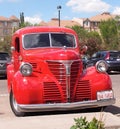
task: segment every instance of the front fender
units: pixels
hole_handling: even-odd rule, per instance
[[[27,103],[28,104],[29,102],[34,103],[38,103],[38,101],[40,102],[44,101],[42,99],[43,92],[43,88],[42,77],[40,78],[35,77],[31,76],[27,77],[23,77],[21,73],[18,71],[14,76],[13,78],[12,89],[14,96],[17,102],[18,103],[20,104],[25,103],[23,104]]]
[[[9,64],[7,67],[7,78],[8,92],[12,91],[11,90],[11,85],[14,74],[14,68],[13,64]]]
[[[97,90],[98,91],[111,90],[112,88],[112,82],[110,76],[106,73],[102,73],[98,72],[94,66],[87,68],[84,72],[83,76],[82,77],[83,80],[89,80],[91,88],[92,95],[92,99],[96,99]]]

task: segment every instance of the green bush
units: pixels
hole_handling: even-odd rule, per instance
[[[75,124],[76,125],[74,125],[69,129],[105,129],[104,124],[101,120],[97,120],[95,117],[91,120],[93,121],[88,122],[86,119],[86,117],[82,117],[78,118],[74,118]]]

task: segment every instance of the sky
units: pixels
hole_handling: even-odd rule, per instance
[[[57,6],[61,5],[60,14],[60,19],[63,20],[71,20],[74,18],[89,18],[96,15],[100,14],[104,12],[109,12],[112,14],[116,14],[120,15],[120,0],[0,0],[0,16],[3,16],[8,18],[13,15],[14,15],[19,18],[20,18],[20,13],[22,12],[24,13],[25,21],[31,22],[32,24],[39,23],[42,21],[48,22],[49,21],[53,18],[58,18],[58,11]]]

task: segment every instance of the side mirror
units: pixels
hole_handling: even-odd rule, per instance
[[[89,48],[85,45],[84,45],[81,50],[81,54],[84,54],[88,49]]]
[[[15,51],[15,47],[13,45],[11,48],[11,51]]]

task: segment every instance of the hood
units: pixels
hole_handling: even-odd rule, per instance
[[[31,50],[33,51],[28,50],[24,52],[23,57],[25,60],[75,60],[79,59],[79,53],[75,52],[75,50],[71,50],[65,49],[66,50],[62,49],[46,49],[42,50]]]

